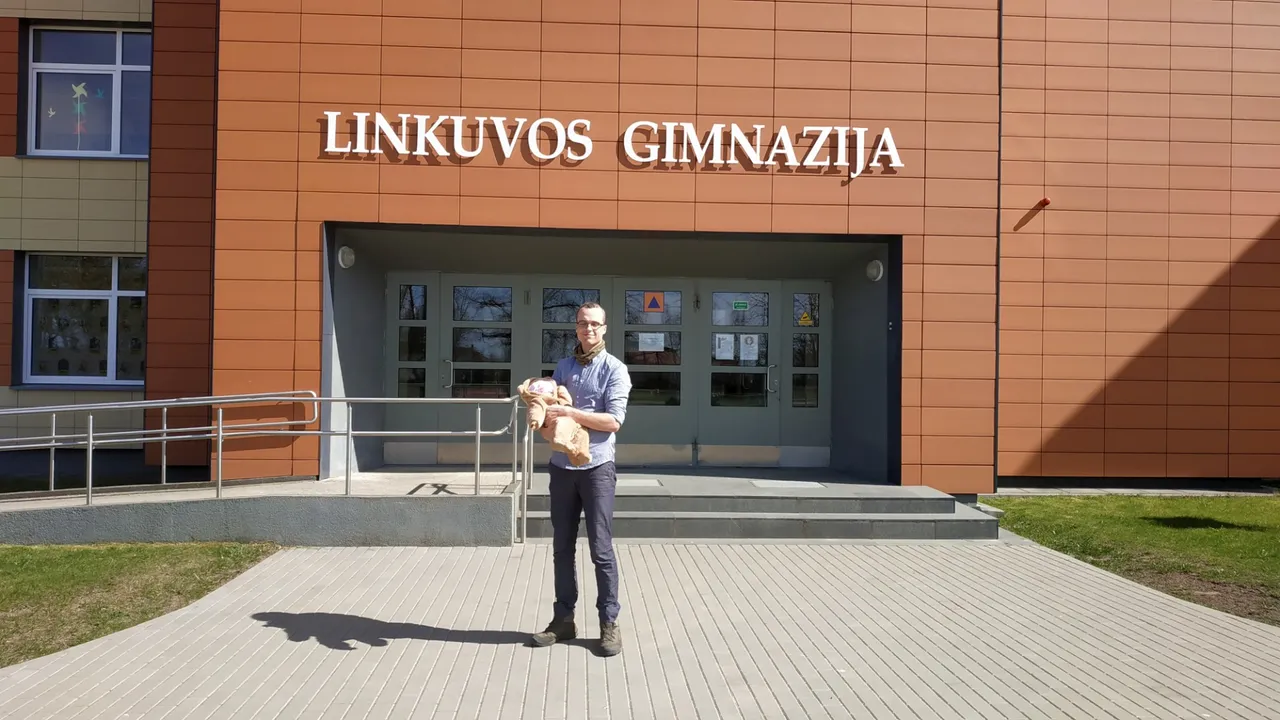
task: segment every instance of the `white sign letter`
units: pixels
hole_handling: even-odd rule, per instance
[[[492,119],[503,154],[504,159],[510,159],[513,152],[517,138],[520,136],[522,129],[527,120],[526,118],[516,118],[517,125],[512,135],[508,136],[507,133],[506,118],[494,116]]]
[[[448,152],[435,133],[439,127],[449,117],[440,115],[429,128],[427,124],[431,116],[423,115],[416,115],[415,119],[417,123],[417,145],[414,154],[421,156],[427,155],[426,145],[430,144],[434,153],[441,157],[449,157]]]
[[[732,164],[738,164],[734,146],[741,147],[751,161],[751,165],[759,165],[763,163],[761,155],[761,133],[765,125],[754,125],[755,135],[754,145],[750,143],[738,125],[734,122],[730,127],[730,149],[727,163]]]
[[[879,158],[883,155],[887,155],[891,160],[890,167],[904,167],[899,155],[894,141],[890,129],[886,127],[883,131],[880,141],[872,155],[868,165],[879,165]]]
[[[800,166],[796,157],[789,130],[785,124],[779,127],[775,141],[769,152],[769,159],[766,164],[773,165],[778,164],[774,157],[780,153],[785,154],[786,158],[785,166],[793,167]]]
[[[674,164],[679,161],[675,154],[675,132],[681,123],[673,122],[663,122],[662,124],[665,130],[664,140],[665,152],[662,162]]]
[[[629,159],[636,163],[650,163],[658,159],[658,143],[649,143],[642,145],[650,151],[643,157],[636,154],[633,144],[633,135],[638,127],[642,126],[650,128],[656,133],[658,128],[657,124],[649,121],[640,120],[632,123],[628,126],[623,138],[624,152]]]
[[[483,116],[477,116],[477,141],[475,149],[471,150],[466,149],[463,142],[464,126],[467,119],[465,116],[452,116],[453,126],[453,148],[456,155],[466,158],[474,158],[481,153],[484,143],[484,126],[487,118]]]
[[[377,112],[374,116],[375,124],[374,153],[381,153],[380,140],[385,136],[399,155],[408,154],[407,141],[407,122],[410,115],[406,114],[400,114],[401,123],[399,133],[392,127],[381,112]]]
[[[835,159],[832,164],[838,167],[844,167],[848,165],[848,139],[847,134],[850,129],[849,127],[834,126],[830,129],[835,134],[837,142],[836,155]]]
[[[584,119],[575,119],[568,124],[567,129],[567,133],[569,142],[579,144],[583,149],[581,153],[576,155],[571,147],[567,153],[569,160],[574,161],[581,161],[586,159],[592,151],[593,144],[591,139],[586,133],[590,131],[590,120]],[[582,125],[582,131],[576,131],[575,126]]]
[[[339,111],[325,111],[324,114],[328,119],[327,128],[327,140],[326,153],[349,153],[353,149],[350,140],[345,146],[340,148],[336,146],[337,138],[337,134],[338,118],[343,114]]]
[[[527,141],[530,152],[537,158],[541,160],[552,160],[564,152],[567,142],[566,128],[560,121],[553,118],[539,118],[530,125]],[[541,150],[538,129],[543,123],[553,127],[555,134],[555,140],[552,151],[544,154]]]
[[[855,148],[854,152],[855,162],[854,170],[850,173],[850,178],[855,178],[859,176],[865,168],[865,141],[867,130],[866,128],[853,128],[856,140]]]
[[[704,162],[708,149],[712,151],[711,165],[722,165],[722,136],[725,125],[721,123],[713,124],[705,144],[699,145],[697,141],[698,135],[697,129],[692,123],[684,122],[681,126],[684,139],[681,158],[683,162],[688,162],[691,148],[694,159],[699,163]]]
[[[815,140],[803,162],[806,167],[825,167],[830,165],[831,161],[829,155],[825,161],[818,161],[817,157],[819,152],[825,145],[829,136],[833,129],[832,127],[810,126],[806,126],[803,130],[802,136],[806,137],[812,132],[820,132],[819,136]]]
[[[368,152],[367,139],[367,120],[370,114],[367,112],[357,112],[353,114],[357,121],[356,138],[356,145],[355,152],[364,154]]]

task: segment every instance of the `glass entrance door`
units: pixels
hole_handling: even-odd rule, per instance
[[[441,282],[439,273],[389,273],[387,277],[386,310],[384,394],[389,397],[411,398],[444,397],[439,378],[438,360],[440,356],[439,303]],[[385,430],[437,429],[439,425],[439,406],[435,404],[391,404],[383,407],[367,406],[382,414]],[[436,442],[432,439],[389,438],[383,442],[383,461],[395,465],[424,465],[436,463]],[[357,413],[367,409],[356,406]]]
[[[531,323],[530,306],[525,300],[525,286],[508,277],[493,276],[444,275],[440,284],[440,321],[442,349],[438,371],[439,385],[446,398],[510,398],[519,384],[518,375],[529,367],[528,358],[520,357],[518,335],[523,335]],[[451,430],[470,430],[476,427],[476,411],[474,405],[440,405],[438,413],[438,427]],[[474,438],[442,438],[439,444],[438,463],[465,465],[474,462]],[[506,424],[510,417],[510,406],[481,406],[481,422],[484,429],[496,429]],[[509,462],[510,440],[504,444],[482,441],[482,462]]]
[[[627,421],[617,440],[618,463],[623,466],[827,466],[830,454],[832,322],[831,285],[818,281],[774,281],[576,276],[457,275],[434,273],[389,273],[387,292],[386,394],[399,397],[508,398],[527,377],[550,374],[559,360],[573,354],[577,308],[586,301],[598,301],[608,314],[608,350],[627,365],[632,382]],[[385,463],[396,465],[470,465],[474,460],[474,440],[463,436],[455,439],[393,438],[384,443]],[[386,429],[473,430],[476,408],[464,405],[392,405],[385,408]],[[482,463],[509,464],[510,438],[482,440]],[[484,429],[502,428],[509,418],[509,408],[494,406],[481,409]],[[545,462],[549,449],[539,438],[534,446],[537,462]]]
[[[780,464],[790,467],[828,467],[830,462],[831,426],[831,358],[833,346],[832,292],[830,283],[822,281],[785,281],[783,285],[783,333],[778,357],[780,385],[777,397],[780,402],[781,434]]]
[[[536,332],[530,333],[530,339],[538,344],[530,350],[537,368],[530,368],[530,375],[550,376],[560,360],[572,355],[577,342],[575,325],[577,309],[587,302],[598,302],[606,312],[606,319],[612,326],[614,311],[610,289],[613,284],[609,278],[576,276],[570,277],[538,276],[532,281],[531,301],[534,306]],[[617,355],[617,338],[607,332],[605,341],[612,352]],[[515,388],[526,378],[520,377],[515,380]]]
[[[698,354],[689,350],[699,335],[693,306],[694,282],[677,278],[616,278],[614,288],[616,312],[610,315],[609,343],[613,353],[626,363],[632,383],[624,435],[619,435],[617,455],[619,464],[650,465],[692,465],[697,423],[698,380],[696,371]]]
[[[705,280],[699,282],[697,292],[700,347],[692,347],[691,358],[700,368],[697,419],[697,460],[700,465],[777,465],[780,460],[780,371],[782,316],[791,309],[782,296],[782,284],[777,281],[737,281]]]

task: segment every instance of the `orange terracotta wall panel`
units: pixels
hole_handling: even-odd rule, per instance
[[[18,114],[18,92],[20,85],[21,64],[19,60],[20,43],[19,38],[19,18],[3,17],[0,21],[0,156],[11,157],[17,154]]]
[[[211,394],[211,318],[215,116],[216,32],[217,16],[215,0],[156,0],[154,6],[153,94],[149,194],[148,258],[149,266],[148,309],[148,346],[146,393],[148,399],[203,396]],[[168,451],[168,463],[202,465],[209,463],[209,442],[172,443]],[[208,408],[169,411],[169,427],[205,426],[212,421]],[[147,412],[146,427],[161,428],[160,412]],[[159,445],[147,445],[148,462],[159,462]]]
[[[213,389],[218,393],[305,388],[318,390],[320,254],[322,222],[344,221],[612,229],[893,234],[905,236],[903,481],[959,492],[990,491],[994,478],[997,217],[999,124],[998,15],[996,0],[973,0],[934,7],[873,3],[600,0],[408,2],[299,4],[296,0],[224,0],[220,5]],[[805,125],[867,127],[864,161],[888,127],[902,165],[883,162],[850,181],[845,168],[826,171],[634,163],[624,154],[624,132],[633,121],[645,119],[710,127],[717,122],[766,127],[766,150],[782,124],[799,137]],[[583,161],[537,161],[527,148],[501,162],[488,150],[466,161],[327,153],[325,110],[343,112],[339,147],[356,110],[440,116],[589,119],[593,152]],[[317,444],[301,443],[227,450],[227,473],[314,473]],[[241,337],[248,315],[260,312],[259,321],[282,326],[269,337]],[[803,155],[813,140],[795,137],[797,152]]]
[[[1004,32],[999,448],[999,473],[1006,476],[1273,477],[1280,475],[1280,428],[1274,384],[1280,376],[1280,104],[1280,4],[1215,0],[1155,0],[1139,3],[1067,3],[1006,0]]]

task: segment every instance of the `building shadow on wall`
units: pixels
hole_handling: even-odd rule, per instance
[[[1276,220],[1216,278],[1187,302],[1176,296],[1170,284],[1150,286],[1168,288],[1168,325],[1135,353],[1125,349],[1113,329],[1125,314],[1140,323],[1143,303],[1116,297],[1118,284],[1107,284],[1106,378],[1101,388],[1062,417],[1048,400],[1051,379],[1042,379],[1041,443],[1038,452],[1000,464],[1000,483],[1007,486],[1077,486],[1189,488],[1203,487],[1272,493],[1280,474],[1280,218]]]

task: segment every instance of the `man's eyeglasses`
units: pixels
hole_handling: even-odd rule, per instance
[[[584,321],[580,321],[576,323],[577,327],[581,329],[589,329],[596,330],[604,326],[604,323],[596,322],[593,321],[589,322]]]

